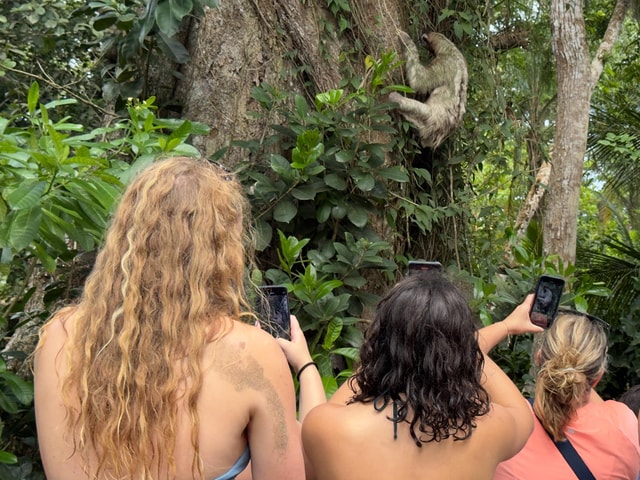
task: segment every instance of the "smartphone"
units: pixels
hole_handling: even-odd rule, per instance
[[[541,275],[536,284],[534,301],[531,308],[530,315],[531,322],[543,328],[548,328],[550,327],[557,312],[565,283],[564,279],[559,277],[548,275]]]
[[[257,301],[257,310],[261,327],[275,337],[290,340],[290,314],[287,287],[280,285],[273,286],[262,286],[258,287],[260,291]]]
[[[441,263],[437,261],[414,260],[410,260],[407,265],[407,275],[427,270],[433,270],[442,271],[443,268]]]

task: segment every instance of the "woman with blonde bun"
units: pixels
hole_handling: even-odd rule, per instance
[[[637,480],[640,467],[640,450],[638,444],[638,422],[632,411],[625,405],[616,401],[605,401],[596,393],[595,388],[605,372],[607,364],[607,325],[596,317],[578,312],[561,310],[551,327],[542,333],[541,346],[535,357],[538,366],[533,407],[535,418],[534,431],[523,449],[512,458],[498,465],[495,480],[515,479],[522,480],[534,479],[563,480],[578,478],[554,442],[570,442],[592,475],[584,474],[580,478]],[[480,335],[485,351],[493,347],[507,335],[521,333],[514,329],[496,324],[481,330]],[[561,443],[562,449],[569,445]]]
[[[243,290],[247,237],[243,228],[249,209],[241,187],[229,174],[205,160],[173,158],[154,163],[134,179],[125,191],[78,305],[61,310],[45,325],[35,357],[35,402],[39,447],[48,480],[129,480],[233,479],[250,461],[253,480],[303,479],[304,469],[299,428],[295,416],[295,394],[287,360],[273,337],[240,318],[248,309]]]

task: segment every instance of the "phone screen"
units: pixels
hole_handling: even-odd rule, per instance
[[[441,263],[437,261],[414,260],[410,260],[407,265],[407,275],[427,270],[433,270],[442,271],[443,268]]]
[[[290,341],[290,313],[289,309],[287,288],[283,286],[259,286],[261,293],[258,299],[257,309],[261,326],[274,337],[284,338]]]
[[[535,295],[530,314],[531,322],[543,328],[548,328],[550,327],[557,312],[565,283],[564,279],[548,275],[542,275],[538,280],[535,291]]]

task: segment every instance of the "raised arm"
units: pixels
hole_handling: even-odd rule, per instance
[[[291,314],[291,340],[289,341],[279,338],[277,340],[287,359],[294,371],[300,384],[299,394],[298,417],[299,422],[302,423],[308,412],[316,406],[327,402],[326,395],[320,374],[316,365],[315,365],[309,351],[307,341],[296,317]]]
[[[530,322],[529,315],[533,295],[528,295],[524,301],[515,308],[513,312],[502,321],[480,329],[478,335],[478,341],[484,356],[484,366],[483,385],[490,397],[492,404],[492,414],[495,420],[491,425],[494,437],[501,440],[502,447],[501,452],[502,460],[507,459],[516,454],[525,444],[533,429],[533,416],[528,403],[514,383],[495,363],[488,355],[489,351],[509,335],[540,332],[544,330]]]
[[[503,320],[484,327],[478,331],[478,342],[482,351],[487,354],[490,351],[499,343],[509,335],[515,335],[527,333],[539,333],[544,329],[530,322],[529,313],[535,295],[529,294],[522,303],[515,308],[512,313]]]

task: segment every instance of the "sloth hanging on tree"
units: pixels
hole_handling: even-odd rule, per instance
[[[393,91],[389,96],[389,100],[399,104],[399,110],[403,116],[417,127],[422,147],[437,148],[461,122],[465,111],[468,77],[466,61],[456,46],[443,35],[435,32],[423,35],[423,39],[427,41],[436,57],[426,66],[421,64],[417,47],[406,32],[400,32],[401,39],[405,45],[406,73],[409,86],[419,94],[429,94],[428,98],[423,102],[403,96]]]

